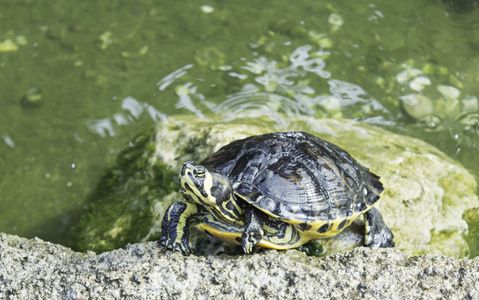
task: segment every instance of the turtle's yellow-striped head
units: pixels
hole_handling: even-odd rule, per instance
[[[202,205],[206,207],[211,206],[216,206],[216,199],[211,193],[213,185],[213,174],[204,167],[195,163],[191,161],[186,161],[183,165],[180,175],[180,180],[182,189],[180,191],[185,199],[189,201]]]
[[[219,220],[230,223],[238,224],[243,222],[241,216],[243,212],[242,205],[236,202],[230,181],[227,176],[213,170],[209,170],[203,166],[187,160],[183,165],[180,175],[181,189],[180,191],[185,199],[189,202],[198,204],[202,206],[210,212]]]

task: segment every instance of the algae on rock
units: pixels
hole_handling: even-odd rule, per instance
[[[280,130],[299,130],[306,131],[340,146],[356,159],[381,177],[386,189],[378,208],[395,235],[396,248],[408,254],[442,254],[455,257],[468,257],[469,249],[464,237],[468,232],[468,226],[462,215],[468,209],[479,207],[479,201],[476,194],[477,184],[473,176],[464,168],[431,145],[414,138],[398,135],[376,127],[348,121],[304,117],[290,122],[292,126]],[[155,132],[147,133],[138,139],[120,155],[117,166],[112,168],[103,180],[106,184],[106,190],[100,184],[98,193],[93,194],[88,215],[83,220],[78,243],[80,249],[103,251],[134,242],[158,239],[161,233],[161,220],[166,207],[172,202],[180,199],[177,173],[185,160],[200,161],[230,142],[250,136],[278,130],[275,123],[266,119],[237,119],[232,124],[202,120],[191,116],[176,116],[158,124]],[[363,244],[364,222],[359,220],[335,238],[321,241],[329,254],[347,250]],[[200,235],[199,243],[204,243],[205,235]],[[219,251],[223,251],[222,246],[218,246]]]
[[[97,252],[102,252],[118,248],[130,243],[142,240],[152,225],[152,221],[157,218],[154,208],[170,193],[177,190],[177,172],[168,169],[167,164],[160,161],[151,163],[150,159],[156,148],[156,143],[154,137],[154,131],[150,129],[136,137],[117,157],[116,164],[108,169],[102,177],[94,191],[88,196],[86,212],[78,225],[73,229],[74,249],[82,251],[90,250]]]

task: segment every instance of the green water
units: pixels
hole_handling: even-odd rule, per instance
[[[479,171],[477,148],[479,140],[479,10],[462,10],[439,1],[331,1],[95,1],[24,1],[4,0],[0,5],[0,231],[28,237],[36,236],[56,243],[69,244],[69,229],[80,218],[87,193],[93,189],[104,169],[140,130],[169,115],[190,114],[202,117],[211,116],[228,122],[239,116],[268,115],[279,123],[289,122],[283,115],[312,115],[318,117],[348,118],[384,127],[396,132],[421,138],[437,146],[477,175]],[[403,106],[409,95],[422,95],[420,105]]]

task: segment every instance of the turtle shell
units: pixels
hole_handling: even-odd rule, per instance
[[[305,132],[283,132],[266,134],[235,141],[225,146],[202,162],[204,166],[222,173],[229,177],[236,195],[271,216],[294,223],[307,222],[329,222],[346,218],[355,217],[371,208],[378,200],[383,188],[378,176],[374,174],[354,160],[348,153],[337,146]]]

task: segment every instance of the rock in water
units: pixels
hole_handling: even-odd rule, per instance
[[[458,257],[468,256],[469,248],[463,237],[468,233],[468,226],[462,215],[467,209],[479,207],[479,201],[476,194],[477,184],[473,176],[464,168],[433,146],[414,138],[398,135],[379,128],[348,121],[306,118],[290,120],[296,130],[306,131],[339,146],[350,153],[354,158],[380,176],[386,188],[385,192],[377,207],[381,212],[386,223],[395,235],[396,248],[408,254],[431,254]],[[125,166],[114,166],[110,174],[123,173],[122,181],[104,179],[109,185],[110,195],[100,194],[110,199],[107,210],[98,205],[103,199],[91,199],[93,209],[83,221],[77,245],[82,249],[105,251],[128,243],[158,239],[161,234],[161,222],[164,211],[171,202],[181,199],[176,175],[185,160],[200,161],[234,140],[278,130],[272,130],[277,124],[271,121],[258,119],[237,120],[233,123],[208,122],[189,116],[176,116],[158,124],[154,133],[143,135],[142,142],[124,151],[120,157],[129,157],[129,161],[134,167],[124,172]],[[356,225],[332,239],[323,241],[328,254],[344,251],[363,244],[363,221],[357,221]],[[138,214],[142,214],[142,229],[137,224]],[[111,203],[119,206],[112,210]],[[141,237],[133,232],[142,232]],[[222,246],[215,246],[222,251]]]

